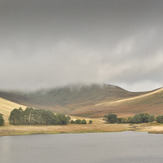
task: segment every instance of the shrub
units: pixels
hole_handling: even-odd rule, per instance
[[[90,119],[88,123],[91,124],[94,122],[91,120]]]

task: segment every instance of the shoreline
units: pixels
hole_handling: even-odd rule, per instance
[[[92,133],[111,132],[117,132],[128,131],[143,132],[147,132],[150,134],[163,134],[163,124],[113,124],[97,123],[97,122],[94,124],[70,124],[66,125],[46,126],[20,126],[8,125],[0,127],[0,136],[10,136],[25,135],[44,134],[50,134],[77,133]]]

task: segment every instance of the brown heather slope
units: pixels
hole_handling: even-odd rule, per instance
[[[112,101],[133,97],[147,93],[148,92],[130,92],[123,89],[117,86],[106,84],[97,84],[85,85],[79,84],[77,85],[70,85],[62,87],[58,87],[53,89],[46,90],[42,90],[30,93],[12,92],[8,92],[0,91],[0,97],[16,103],[37,108],[49,109],[55,112],[60,113],[64,113],[69,114],[73,110],[77,110],[75,109],[90,106],[92,106],[96,104],[108,101]]]
[[[150,92],[146,94],[124,99],[113,101],[107,101],[90,106],[79,108],[75,110],[70,113],[72,115],[88,117],[102,117],[106,114],[111,113],[115,113],[119,116],[125,117],[132,116],[138,113],[148,113],[156,115],[160,115],[161,113],[163,116],[163,88],[160,88],[160,89]]]
[[[126,116],[133,115],[140,112],[147,112],[155,114],[163,114],[162,110],[163,104],[163,93],[162,89],[146,92],[130,92],[121,88],[117,86],[106,84],[101,85],[97,84],[90,85],[72,85],[46,90],[41,90],[36,92],[28,93],[24,94],[19,92],[0,92],[0,97],[19,104],[27,106],[31,106],[35,108],[49,109],[57,113],[62,113],[66,114],[87,117],[102,117],[110,112],[115,113],[121,116]]]

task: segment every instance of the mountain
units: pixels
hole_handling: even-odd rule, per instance
[[[85,85],[77,84],[79,85],[70,85],[62,87],[58,87],[53,89],[44,90],[40,90],[35,92],[29,93],[12,92],[8,92],[0,91],[0,97],[22,105],[31,106],[37,108],[49,109],[55,112],[60,113],[64,113],[72,115],[84,116],[91,117],[101,117],[105,114],[107,114],[110,112],[116,113],[119,115],[125,116],[132,115],[136,113],[144,111],[155,114],[163,113],[162,109],[163,103],[163,93],[162,89],[146,92],[130,92],[121,88],[117,86],[106,84],[101,85],[97,84]]]
[[[111,101],[105,101],[94,105],[76,109],[72,112],[70,113],[73,115],[92,117],[101,117],[106,114],[111,113],[115,113],[120,116],[125,117],[132,116],[138,113],[148,113],[156,115],[163,115],[163,88],[162,88],[149,92],[145,94],[133,97],[131,97],[119,100]]]
[[[138,92],[132,93],[134,92],[129,92],[119,87],[107,84],[100,85],[98,84],[94,84],[90,85],[69,85],[64,87],[60,87],[48,90],[41,90],[27,95],[28,97],[29,98],[38,103],[41,105],[49,107],[55,111],[58,111],[57,108],[59,106],[63,108],[60,108],[60,111],[63,110],[68,113],[72,110],[76,109],[80,107],[89,106],[99,103],[103,101],[110,101],[123,99],[125,98],[137,96],[146,93],[144,92],[142,93]]]

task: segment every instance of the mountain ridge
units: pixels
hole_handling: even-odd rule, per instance
[[[141,98],[146,99],[145,95],[152,94],[156,95],[162,88],[150,91],[142,92],[131,92],[124,89],[114,85],[104,84],[80,85],[71,85],[45,90],[41,90],[34,92],[30,93],[12,92],[8,92],[0,91],[0,97],[5,99],[22,105],[35,107],[36,108],[49,109],[55,112],[81,116],[98,117],[102,117],[105,113],[112,112],[123,115],[124,116],[121,112],[128,114],[132,115],[135,110],[136,106],[143,108],[143,107],[139,102]],[[156,102],[159,99],[154,98]],[[162,107],[162,101],[160,98],[161,105]],[[124,111],[126,106],[126,109],[129,111]],[[148,107],[145,104],[144,108]],[[163,114],[162,110],[159,111]],[[141,109],[144,110],[146,111],[147,109]],[[144,102],[142,99],[142,104]],[[129,110],[128,106],[130,108],[130,112]],[[162,92],[161,97],[162,99]],[[126,101],[129,100],[131,101]],[[149,103],[150,105],[150,100]]]

